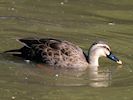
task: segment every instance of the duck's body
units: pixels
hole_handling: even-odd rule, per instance
[[[103,42],[95,43],[93,44],[89,50],[89,54],[87,57],[80,47],[70,42],[61,40],[48,38],[49,39],[19,39],[20,42],[25,46],[20,49],[7,51],[8,52],[17,52],[17,54],[15,53],[12,55],[20,56],[28,60],[34,60],[39,61],[46,64],[53,66],[69,68],[85,69],[90,65],[94,66],[98,66],[98,60],[100,56],[103,56],[110,55],[110,48],[109,49],[108,45],[101,43]],[[109,53],[107,50],[103,50],[104,51],[102,54],[102,50],[100,47],[102,47],[102,45],[104,49],[108,49],[109,51]],[[95,47],[96,44],[98,47],[98,49],[96,48]],[[120,60],[116,59],[117,62]],[[104,55],[104,53],[108,53]],[[18,53],[19,51],[19,55]]]

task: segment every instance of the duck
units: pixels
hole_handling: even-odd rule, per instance
[[[108,44],[103,41],[95,41],[90,47],[88,51],[88,54],[85,54],[85,53],[79,46],[74,44],[70,42],[69,41],[52,38],[22,38],[16,40],[19,42],[24,46],[22,48],[5,51],[5,53],[11,53],[12,55],[21,57],[25,59],[25,60],[36,61],[52,66],[61,68],[80,69],[85,69],[89,67],[90,66],[92,66],[96,68],[99,66],[99,58],[101,57],[105,57],[110,59],[115,62],[119,64],[122,64],[122,61],[120,60],[112,53],[110,48]]]

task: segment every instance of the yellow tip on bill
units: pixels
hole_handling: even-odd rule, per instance
[[[119,64],[122,64],[122,61],[120,60],[116,62]]]

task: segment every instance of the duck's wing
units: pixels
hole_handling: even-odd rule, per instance
[[[74,55],[82,55],[83,53],[82,49],[78,46],[70,42],[57,39],[49,38],[43,38],[39,39],[35,38],[24,38],[22,39],[18,39],[18,41],[22,43],[25,47],[31,48],[34,49],[32,48],[37,48],[38,50],[43,48],[44,50],[42,51],[45,51],[45,49],[49,49],[53,51],[52,52],[60,51],[62,54],[69,55],[69,56]],[[48,50],[47,51],[48,53]]]
[[[31,48],[34,46],[38,46],[43,45],[47,48],[55,49],[58,50],[62,50],[63,53],[63,51],[66,52],[66,51],[73,52],[71,51],[78,52],[82,52],[82,49],[76,45],[72,43],[67,41],[63,41],[58,39],[48,38],[40,38],[42,39],[34,38],[24,38],[20,39],[17,39],[17,41],[18,41],[24,45],[25,46]]]
[[[17,41],[18,41],[24,45],[24,46],[31,47],[36,44],[36,45],[39,44],[47,44],[47,45],[52,43],[56,43],[57,44],[61,43],[61,41],[56,39],[48,38],[43,39],[42,37],[42,39],[34,38],[23,38],[21,39],[17,39]]]
[[[79,61],[84,61],[84,62],[86,61],[85,57],[81,48],[74,44],[70,42],[66,41],[59,40],[57,39],[48,38],[44,39],[19,39],[19,40],[23,45],[24,43],[24,47],[21,50],[22,54],[25,54],[22,56],[26,56],[28,58],[33,57],[33,59],[37,59],[43,62],[51,65],[60,66],[73,66],[73,64],[77,63]],[[28,51],[30,56],[27,56],[27,53]],[[26,50],[27,49],[29,50]]]

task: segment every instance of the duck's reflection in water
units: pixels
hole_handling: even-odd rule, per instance
[[[103,69],[95,70],[90,68],[89,71],[89,86],[94,87],[109,87],[111,85],[112,73],[109,69]]]
[[[108,69],[103,69],[99,68],[101,69],[88,68],[88,69],[84,71],[80,71],[71,69],[62,69],[58,68],[60,69],[57,68],[57,69],[45,67],[46,68],[43,68],[45,72],[43,72],[48,74],[46,75],[50,74],[50,76],[53,75],[51,76],[55,76],[54,77],[53,81],[50,81],[54,84],[52,85],[61,86],[83,86],[98,87],[109,87],[111,84],[112,72]]]

